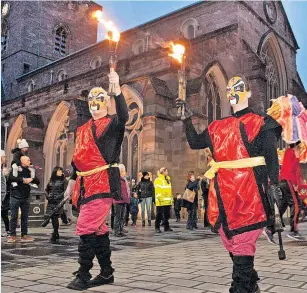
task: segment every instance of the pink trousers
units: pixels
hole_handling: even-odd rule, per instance
[[[76,227],[76,234],[80,236],[82,235],[86,235],[95,233],[97,235],[102,235],[108,233],[108,228],[106,224],[106,219],[110,211],[112,203],[113,198],[101,198],[103,199],[98,199],[90,201],[87,204],[81,205],[78,219]]]
[[[260,235],[261,235],[262,229],[255,230],[247,232],[237,235],[233,236],[232,239],[228,239],[225,234],[222,228],[223,227],[220,227],[219,232],[221,238],[224,246],[226,249],[234,255],[249,256],[253,256],[255,255],[256,247],[256,242]]]

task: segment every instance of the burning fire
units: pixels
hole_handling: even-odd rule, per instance
[[[117,42],[120,40],[120,34],[118,30],[114,25],[112,21],[105,21],[102,17],[102,11],[98,10],[95,13],[94,11],[94,16],[99,22],[103,24],[106,29],[108,30],[108,34],[106,36],[107,39],[112,41]]]
[[[169,54],[169,56],[173,57],[175,59],[180,63],[182,63],[185,51],[185,47],[184,46],[179,44],[175,44],[172,42],[171,41],[171,45],[172,47],[173,53]]]

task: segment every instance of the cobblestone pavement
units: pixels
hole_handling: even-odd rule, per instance
[[[116,293],[120,292],[139,293],[159,292],[170,293],[210,293],[217,292],[224,293],[228,292],[231,281],[232,264],[228,254],[224,249],[218,236],[207,230],[201,229],[194,231],[186,231],[184,224],[171,223],[175,231],[171,233],[163,233],[158,236],[154,236],[154,227],[141,228],[139,222],[137,228],[128,227],[128,236],[124,238],[114,238],[111,234],[111,243],[113,250],[112,259],[115,270],[115,284],[92,288],[84,292],[95,292]],[[8,293],[21,292],[25,293],[50,292],[64,293],[77,292],[66,288],[66,286],[72,278],[72,272],[77,271],[77,247],[78,239],[73,232],[74,227],[61,227],[60,231],[61,241],[55,245],[49,243],[51,228],[36,228],[30,229],[31,235],[35,237],[35,242],[26,244],[7,244],[4,237],[1,242],[2,250],[2,264],[1,293]],[[278,247],[268,243],[263,236],[259,239],[257,247],[256,268],[261,278],[261,292],[294,293],[307,293],[307,242],[299,242],[292,241],[284,235],[285,248],[287,255],[287,260],[279,262],[277,254]],[[307,223],[300,224],[301,233],[307,236]],[[91,274],[96,275],[100,270],[96,261]]]

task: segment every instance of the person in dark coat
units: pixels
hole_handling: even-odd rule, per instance
[[[1,216],[5,225],[5,232],[0,235],[3,237],[5,237],[9,235],[9,221],[8,214],[10,202],[10,194],[8,186],[9,186],[8,182],[7,181],[7,171],[8,173],[6,166],[6,156],[5,152],[1,149]]]
[[[59,203],[63,200],[66,187],[66,182],[64,174],[62,168],[57,166],[53,169],[52,174],[50,180],[47,185],[45,190],[47,194],[46,193],[46,198],[48,201],[46,212],[46,215],[50,215],[54,210]],[[53,231],[51,239],[50,239],[52,243],[56,242],[59,238],[59,217],[62,213],[62,209],[57,212],[51,217],[52,224],[54,231]]]
[[[185,188],[195,192],[195,195],[194,200],[192,203],[185,200],[183,200],[183,206],[187,208],[188,214],[188,219],[187,223],[186,228],[190,230],[197,229],[197,221],[198,197],[199,183],[199,179],[196,179],[193,171],[190,171],[187,176],[187,184]]]
[[[207,180],[206,178],[203,178],[200,183],[202,192],[202,196],[204,203],[204,207],[203,205],[204,211],[204,227],[210,227],[210,225],[208,219],[208,196],[209,192]]]
[[[18,177],[15,177],[12,170],[9,175],[9,181],[16,184],[15,186],[11,185],[10,196],[11,196],[10,201],[11,218],[10,221],[10,235],[8,238],[8,243],[16,243],[16,231],[17,225],[18,213],[19,207],[21,210],[21,242],[32,242],[34,239],[28,235],[28,219],[30,204],[30,193],[31,189],[29,185],[31,183],[39,185],[39,179],[35,177],[31,179],[31,172],[29,169],[31,163],[30,158],[26,156],[21,156],[21,168],[18,172]]]
[[[136,190],[138,197],[141,202],[141,207],[142,223],[142,227],[145,227],[145,204],[146,206],[148,221],[148,225],[151,226],[151,217],[152,201],[154,194],[155,191],[153,183],[150,179],[150,176],[148,172],[144,172],[143,171],[141,180],[138,184],[136,188]]]

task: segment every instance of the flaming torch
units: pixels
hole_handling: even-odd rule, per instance
[[[97,20],[104,25],[104,26],[108,31],[106,38],[107,39],[109,40],[109,51],[110,59],[109,57],[110,72],[114,72],[116,68],[117,60],[117,51],[118,45],[120,38],[120,34],[118,30],[114,25],[112,21],[105,21],[102,17],[102,12],[98,10],[99,11],[96,11],[94,15]],[[115,96],[114,89],[114,84],[110,84],[109,89],[108,95],[111,96]]]
[[[178,71],[178,82],[179,86],[178,91],[178,98],[184,101],[185,101],[186,97],[186,86],[187,80],[186,82],[185,62],[185,57],[186,59],[185,52],[185,48],[183,45],[179,44],[174,44],[172,41],[171,45],[172,49],[173,52],[168,55],[172,57],[180,63],[180,68]],[[184,118],[185,110],[184,105],[180,108],[178,108],[177,116],[182,118],[183,120]]]

